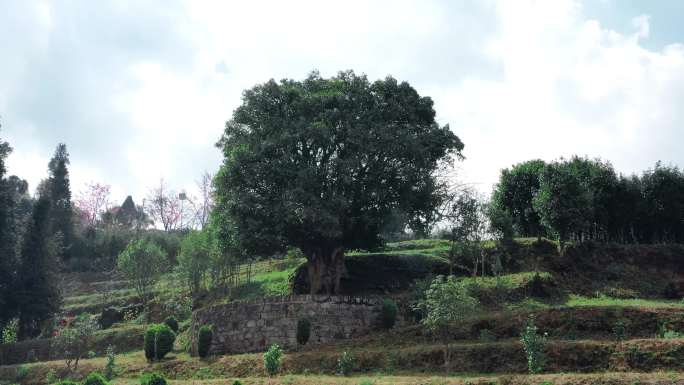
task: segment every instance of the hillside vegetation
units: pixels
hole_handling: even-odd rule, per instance
[[[510,248],[510,273],[494,276],[461,278],[472,294],[484,305],[483,311],[471,315],[467,321],[451,328],[451,373],[463,373],[453,378],[445,378],[435,383],[526,383],[531,377],[521,376],[526,370],[526,361],[518,338],[529,314],[535,314],[537,328],[548,334],[546,370],[550,372],[652,372],[648,374],[600,375],[618,384],[646,379],[655,383],[664,383],[678,374],[657,371],[684,370],[684,352],[680,331],[684,331],[684,305],[680,300],[667,298],[678,276],[676,261],[682,250],[680,246],[572,245],[561,255],[552,241],[519,238]],[[319,381],[335,384],[361,383],[366,377],[373,383],[431,383],[424,376],[412,377],[417,372],[442,372],[442,345],[418,324],[355,339],[304,348],[286,353],[282,371],[291,374],[270,383],[310,384]],[[175,315],[182,322],[174,353],[159,363],[147,364],[141,356],[142,332],[147,321],[141,314],[132,314],[108,329],[98,332],[93,359],[85,359],[79,367],[79,375],[105,368],[105,348],[111,344],[119,354],[116,359],[121,371],[115,384],[133,383],[142,372],[157,371],[180,384],[202,381],[207,384],[240,378],[246,383],[263,383],[264,372],[261,355],[248,354],[200,360],[186,355],[189,307],[184,286],[178,283],[175,273],[167,273],[156,286],[150,320],[159,322],[169,315]],[[349,271],[345,284],[368,281],[358,294],[391,296],[399,300],[404,317],[415,316],[410,305],[421,289],[421,282],[436,274],[448,272],[448,241],[428,239],[387,244],[383,250],[374,252],[352,252],[347,260]],[[117,274],[84,274],[65,275],[65,299],[62,312],[66,315],[87,312],[100,317],[103,308],[133,306],[136,296]],[[224,301],[288,295],[296,283],[302,260],[279,259],[251,264],[251,278],[224,296],[205,297],[204,306]],[[0,368],[0,378],[11,382],[20,371],[28,369],[21,383],[41,384],[50,371],[58,374],[64,369],[61,360],[37,363],[18,363]],[[340,352],[350,352],[355,358],[353,372],[362,376],[350,379],[334,377]],[[585,383],[599,378],[588,375],[548,375],[536,377],[533,381],[559,383]],[[42,346],[26,344],[23,353],[26,357],[33,348],[36,359],[49,360],[51,356],[42,356]],[[378,274],[353,277],[355,271],[374,271]],[[568,269],[568,259],[583,270]],[[491,373],[484,377],[465,373]],[[495,253],[495,244],[485,245]],[[354,270],[355,264],[364,265],[363,269]]]

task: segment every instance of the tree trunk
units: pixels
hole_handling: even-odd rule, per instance
[[[346,273],[344,261],[344,252],[343,247],[316,247],[306,248],[305,254],[307,258],[310,292],[312,295],[322,293],[329,294],[340,294],[340,284],[342,276]]]

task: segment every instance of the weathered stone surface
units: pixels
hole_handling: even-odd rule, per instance
[[[197,354],[197,333],[201,325],[210,324],[214,326],[214,336],[210,350],[210,354],[229,354],[264,351],[269,345],[276,343],[288,350],[296,346],[296,327],[298,319],[308,317],[311,322],[311,333],[309,344],[325,343],[337,339],[345,339],[366,334],[380,326],[380,315],[382,303],[381,299],[340,296],[320,296],[301,295],[288,297],[275,298],[246,302],[237,302],[197,310],[192,315],[192,354]]]

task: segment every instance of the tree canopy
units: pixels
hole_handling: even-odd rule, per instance
[[[308,258],[312,292],[338,290],[344,248],[372,248],[382,243],[380,233],[390,215],[398,210],[405,215],[408,226],[418,231],[425,230],[434,218],[434,211],[442,202],[442,186],[434,175],[442,162],[461,156],[463,144],[447,125],[441,126],[436,122],[432,99],[420,96],[409,84],[389,77],[370,83],[367,78],[348,71],[327,79],[314,72],[304,81],[287,80],[266,82],[244,92],[242,105],[235,110],[218,145],[224,152],[224,162],[215,180],[217,192],[216,213],[222,226],[234,228],[235,235],[223,241],[233,242],[245,251],[262,255],[285,249],[289,245],[299,247]]]
[[[684,242],[684,174],[678,167],[664,166],[659,163],[639,176],[635,175],[629,176],[618,175],[609,162],[575,156],[548,163],[538,160],[521,163],[503,171],[492,197],[493,212],[509,216],[517,235],[522,236],[546,235],[556,238],[562,243],[568,240],[582,241],[586,240],[613,241],[627,243]]]
[[[61,233],[62,247],[62,258],[68,259],[70,255],[70,249],[74,236],[73,214],[71,198],[71,192],[68,166],[70,162],[68,152],[65,144],[61,143],[57,146],[53,157],[48,164],[49,174],[48,184],[49,190],[49,197],[51,204],[51,229],[53,234]]]

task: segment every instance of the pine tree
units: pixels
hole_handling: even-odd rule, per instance
[[[62,250],[60,255],[64,260],[69,259],[70,255],[70,248],[74,236],[73,213],[72,206],[68,166],[69,164],[69,155],[65,144],[61,143],[57,146],[54,156],[49,163],[49,195],[51,206],[51,235],[61,234]]]
[[[19,287],[16,298],[18,304],[20,333],[20,338],[30,338],[38,335],[44,322],[49,319],[59,310],[61,299],[56,283],[56,277],[55,273],[56,263],[50,243],[50,234],[49,227],[51,202],[46,197],[41,197],[34,206],[31,218],[28,224],[21,247],[21,260],[18,277]]]

